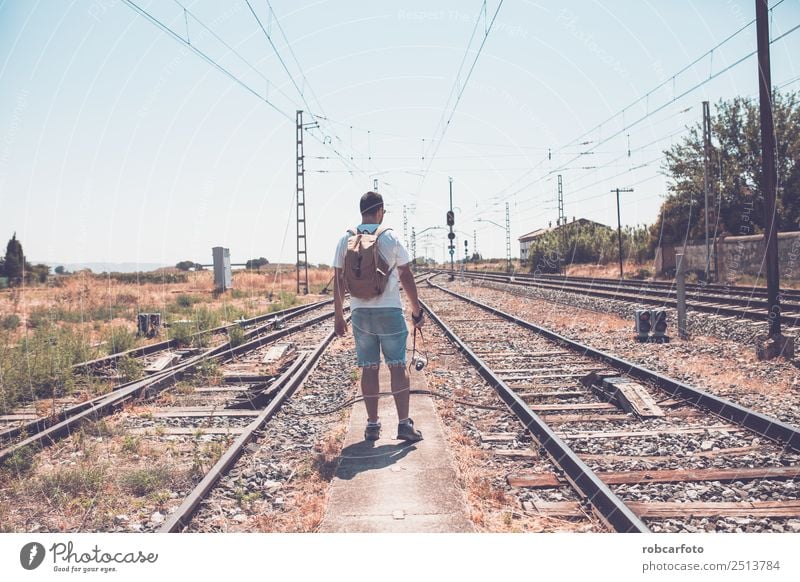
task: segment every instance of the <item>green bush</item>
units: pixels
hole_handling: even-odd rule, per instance
[[[12,331],[18,328],[20,324],[20,319],[17,315],[13,314],[8,315],[4,316],[0,319],[0,329],[7,331]]]
[[[16,476],[26,476],[34,467],[36,455],[39,450],[37,446],[33,445],[28,445],[13,452],[9,457],[4,460],[2,465],[4,469]]]
[[[108,354],[113,354],[129,350],[136,346],[138,339],[135,333],[130,331],[125,326],[112,326],[105,334],[107,345]]]
[[[194,326],[192,322],[173,322],[169,327],[168,337],[173,340],[177,341],[180,346],[187,346],[191,344],[192,340],[192,335],[194,332]]]
[[[236,325],[228,329],[228,336],[230,343],[231,347],[236,347],[244,343],[244,330],[240,326]]]
[[[197,297],[192,295],[183,294],[179,294],[176,299],[176,304],[180,307],[185,309],[190,307],[201,300]]]
[[[142,362],[136,358],[127,355],[117,359],[117,371],[122,382],[129,382],[140,379],[144,374],[144,368]]]
[[[85,336],[72,330],[51,325],[46,320],[42,325],[12,345],[0,337],[0,413],[5,413],[21,403],[29,400],[65,395],[73,390],[76,380],[72,366],[80,362],[92,359],[97,356],[96,351],[90,348]]]

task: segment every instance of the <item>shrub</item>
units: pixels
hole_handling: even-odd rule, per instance
[[[22,402],[39,398],[58,396],[68,393],[74,388],[75,378],[71,365],[94,358],[96,354],[89,346],[84,335],[48,324],[44,325],[19,340],[16,345],[10,346],[5,342],[0,342],[0,411],[4,413]]]
[[[176,304],[180,307],[186,309],[192,307],[195,303],[199,302],[199,298],[195,296],[186,294],[179,294],[176,299]]]
[[[194,333],[193,324],[190,322],[176,322],[171,324],[170,325],[168,334],[169,338],[177,341],[179,345],[184,346],[190,345],[192,341],[192,334]]]
[[[113,354],[129,350],[135,347],[138,340],[136,334],[130,331],[125,326],[114,326],[106,331],[106,340],[109,354]]]
[[[28,474],[32,469],[35,463],[36,454],[39,449],[34,445],[28,445],[15,451],[7,458],[3,461],[3,468],[17,476],[23,476]]]
[[[137,380],[143,376],[144,372],[144,367],[141,361],[128,355],[125,355],[117,360],[117,371],[122,382],[129,382]]]
[[[240,345],[244,342],[244,331],[238,324],[228,329],[228,336],[230,343],[231,347],[236,347]]]
[[[7,331],[12,331],[18,328],[20,324],[20,319],[17,315],[13,314],[8,315],[4,316],[0,319],[0,329]]]

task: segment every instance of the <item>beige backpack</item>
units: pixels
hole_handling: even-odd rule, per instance
[[[348,230],[350,236],[347,242],[347,249],[344,264],[344,273],[346,286],[352,296],[361,299],[370,299],[380,296],[385,289],[391,270],[388,264],[378,251],[378,238],[390,228],[378,227],[374,234],[360,233],[357,228]]]

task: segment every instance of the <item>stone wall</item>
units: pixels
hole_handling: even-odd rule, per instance
[[[749,236],[719,237],[712,245],[711,267],[718,272],[716,278],[717,282],[732,281],[743,275],[755,277],[765,275],[764,235],[753,235]],[[799,280],[800,276],[800,232],[786,232],[778,234],[779,263],[781,278]],[[683,249],[687,272],[693,271],[704,272],[706,265],[706,249],[704,241],[687,244]],[[665,245],[658,249],[656,260],[656,270],[662,274],[675,267],[675,252],[681,252],[681,246]]]

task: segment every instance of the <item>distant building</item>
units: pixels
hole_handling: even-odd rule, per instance
[[[530,247],[533,242],[538,238],[547,233],[565,228],[573,228],[576,226],[588,226],[593,225],[597,227],[608,228],[610,227],[588,219],[582,218],[577,219],[573,216],[574,221],[553,227],[551,222],[547,227],[540,228],[523,235],[518,238],[520,246],[520,260],[527,260]]]

